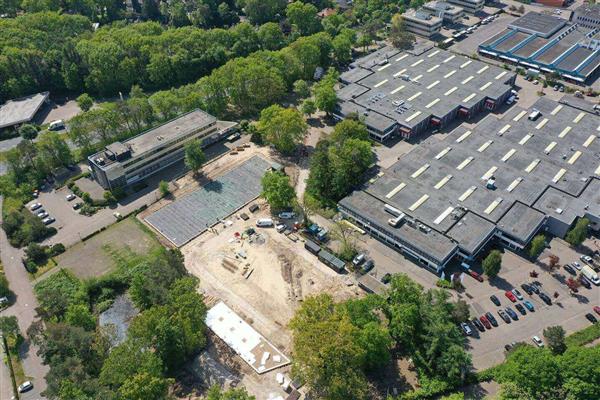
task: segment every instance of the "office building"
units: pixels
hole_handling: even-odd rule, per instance
[[[484,8],[485,0],[446,0],[452,4],[461,7],[465,12],[471,14],[475,14],[479,12]]]
[[[595,29],[600,27],[600,5],[596,4],[583,4],[574,10],[571,16],[571,22],[590,29]]]
[[[214,143],[230,133],[237,124],[229,122],[221,121],[201,110],[195,110],[122,142],[116,142],[107,146],[101,151],[88,157],[88,163],[94,179],[103,187],[108,190],[126,186],[139,181],[183,159],[185,145],[195,139],[199,139],[204,146]]]
[[[407,31],[428,38],[430,38],[438,34],[442,26],[442,19],[432,15],[425,10],[421,9],[418,10],[410,9],[402,14],[405,25]]]
[[[339,120],[351,115],[357,115],[364,120],[372,138],[379,141],[384,141],[395,135],[408,139],[422,132],[443,127],[457,118],[468,119],[482,110],[494,110],[510,95],[511,87],[516,77],[515,73],[427,45],[416,45],[413,50],[401,52],[392,47],[386,47],[358,60],[351,65],[351,69],[341,74],[340,79],[342,86],[338,91],[338,102],[334,115]]]
[[[591,21],[595,18],[593,13],[575,18],[584,22],[570,23],[564,19],[556,16],[530,12],[508,25],[506,29],[483,42],[479,47],[479,53],[489,57],[499,59],[503,62],[519,65],[526,69],[551,73],[556,72],[565,80],[579,84],[591,83],[597,76],[600,64],[600,30],[592,25]]]
[[[0,106],[0,130],[6,128],[15,128],[22,124],[30,122],[38,112],[43,105],[48,102],[49,92],[36,93],[38,94],[23,97],[7,101],[6,103]]]
[[[461,23],[463,18],[465,14],[463,8],[449,3],[446,1],[438,1],[436,0],[428,2],[423,5],[423,9],[430,13],[430,14],[442,19],[444,24],[456,24]]]
[[[440,272],[451,260],[468,261],[480,255],[488,242],[494,238],[508,248],[524,249],[539,231],[563,237],[579,218],[586,217],[591,221],[591,229],[598,230],[600,226],[600,140],[600,117],[595,114],[592,104],[582,101],[557,102],[541,97],[530,110],[515,106],[500,118],[489,114],[474,128],[459,127],[441,140],[433,139],[415,147],[385,171],[372,183],[341,200],[338,205],[343,215],[353,220],[371,234],[429,269]]]

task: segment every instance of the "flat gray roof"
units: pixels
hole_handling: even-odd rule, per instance
[[[470,129],[460,126],[442,139],[430,138],[403,156],[375,181],[359,192],[369,196],[367,201],[353,203],[359,215],[374,216],[379,221],[383,221],[384,207],[388,204],[426,225],[442,236],[453,239],[465,250],[477,249],[483,239],[496,227],[524,243],[540,225],[549,209],[563,208],[562,215],[572,221],[571,216],[600,215],[600,118],[592,110],[592,103],[578,104],[578,108],[542,97],[528,110],[515,105],[501,117],[489,114],[476,126]],[[528,116],[534,108],[542,113],[534,122]],[[492,188],[486,187],[489,179],[495,180]],[[427,234],[419,240],[427,240]]]
[[[524,15],[510,24],[509,27],[528,33],[534,33],[544,37],[548,37],[565,25],[567,21],[565,19],[551,15],[534,12],[529,12]]]
[[[430,48],[418,53],[409,51],[393,54],[387,47],[356,62],[355,66],[360,69],[368,69],[369,74],[356,72],[356,76],[364,77],[338,90],[342,111],[348,109],[350,104],[356,105],[364,116],[372,119],[386,117],[385,122],[376,125],[388,126],[389,119],[411,129],[432,116],[442,118],[454,112],[461,106],[468,109],[487,98],[497,100],[511,89],[509,82],[514,77],[515,73],[472,59],[436,48]]]
[[[234,169],[193,192],[169,204],[144,218],[148,223],[176,246],[180,247],[260,195],[261,189],[261,179],[270,164],[259,156],[255,156]]]
[[[573,12],[578,13],[590,18],[599,19],[600,19],[600,6],[597,4],[585,4],[578,7]]]
[[[49,92],[44,92],[8,101],[0,107],[0,129],[28,122],[32,119],[49,96]]]

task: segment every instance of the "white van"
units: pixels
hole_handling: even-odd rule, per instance
[[[274,224],[272,219],[268,218],[261,218],[263,219],[258,219],[256,222],[256,226],[259,227],[272,227]]]
[[[584,265],[581,269],[581,273],[593,283],[597,286],[600,286],[600,279],[597,273],[588,265]]]
[[[52,131],[57,130],[61,130],[65,128],[65,125],[63,120],[57,120],[50,122],[49,127],[48,129]]]

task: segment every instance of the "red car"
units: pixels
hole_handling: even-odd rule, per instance
[[[507,291],[506,290],[505,295],[511,302],[516,302],[516,298],[512,292],[511,291]]]
[[[476,272],[472,270],[467,271],[469,272],[469,273],[472,277],[480,282],[483,282],[484,280],[482,276]]]
[[[479,319],[486,328],[486,329],[490,329],[492,328],[491,324],[488,319],[487,319],[485,315],[482,315]]]
[[[593,309],[599,316],[600,314],[600,306],[594,306]]]

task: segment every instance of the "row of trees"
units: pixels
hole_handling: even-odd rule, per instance
[[[179,252],[158,248],[146,256],[120,255],[122,260],[116,271],[106,276],[82,282],[68,272],[62,270],[37,284],[34,289],[40,304],[38,311],[44,322],[33,325],[27,333],[39,347],[39,354],[51,368],[46,378],[48,386],[46,396],[51,399],[166,399],[174,375],[186,361],[206,345],[204,318],[207,310],[202,297],[196,290],[197,279],[187,275]],[[141,312],[132,321],[125,340],[119,343],[110,328],[97,326],[97,313],[107,308],[115,297],[125,290]]]
[[[456,318],[465,319],[456,312],[458,305],[448,301],[448,294],[440,289],[424,291],[422,287],[403,274],[392,277],[389,291],[385,296],[371,295],[365,298],[336,304],[327,294],[306,299],[290,323],[293,334],[293,373],[304,381],[317,396],[329,399],[369,399],[371,388],[367,377],[388,366],[391,356],[391,350],[395,348],[403,355],[412,359],[418,372],[423,393],[438,393],[461,384],[465,381],[471,366],[471,359],[464,349],[464,338],[457,326]]]

